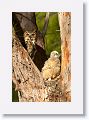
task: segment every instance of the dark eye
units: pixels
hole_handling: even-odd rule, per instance
[[[58,55],[58,53],[55,54]]]
[[[32,36],[36,35],[34,34],[33,32]]]

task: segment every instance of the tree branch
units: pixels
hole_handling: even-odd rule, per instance
[[[70,102],[71,100],[71,13],[69,12],[60,12],[62,13],[58,13],[58,17],[60,29],[61,41],[61,72],[62,82],[62,86],[64,93],[65,98],[68,100],[65,100]]]
[[[47,29],[49,21],[49,14],[51,13],[47,12],[45,18],[44,26],[42,31],[43,37],[45,36]]]

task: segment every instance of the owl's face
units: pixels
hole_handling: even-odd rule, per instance
[[[29,33],[27,30],[24,34],[24,38],[26,43],[29,41],[34,45],[35,45],[36,39],[36,33],[35,32]]]
[[[50,58],[58,58],[58,60],[60,56],[58,52],[56,51],[52,51],[50,55]]]

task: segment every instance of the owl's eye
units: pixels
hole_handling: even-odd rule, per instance
[[[57,55],[58,55],[58,53],[54,53]]]
[[[30,33],[25,34],[28,36],[29,34]]]
[[[33,36],[36,34],[32,33],[32,37]]]

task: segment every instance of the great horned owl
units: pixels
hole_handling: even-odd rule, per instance
[[[43,69],[42,67],[42,72],[43,78],[46,82],[46,80],[51,80],[53,78],[57,77],[60,73],[60,61],[59,57],[60,57],[59,53],[56,51],[52,51],[50,55],[50,57],[45,63]]]
[[[31,56],[33,52],[35,49],[36,38],[37,36],[36,35],[36,31],[30,32],[26,31],[25,33],[24,31],[24,37],[25,43],[27,47],[27,50],[30,56]]]

